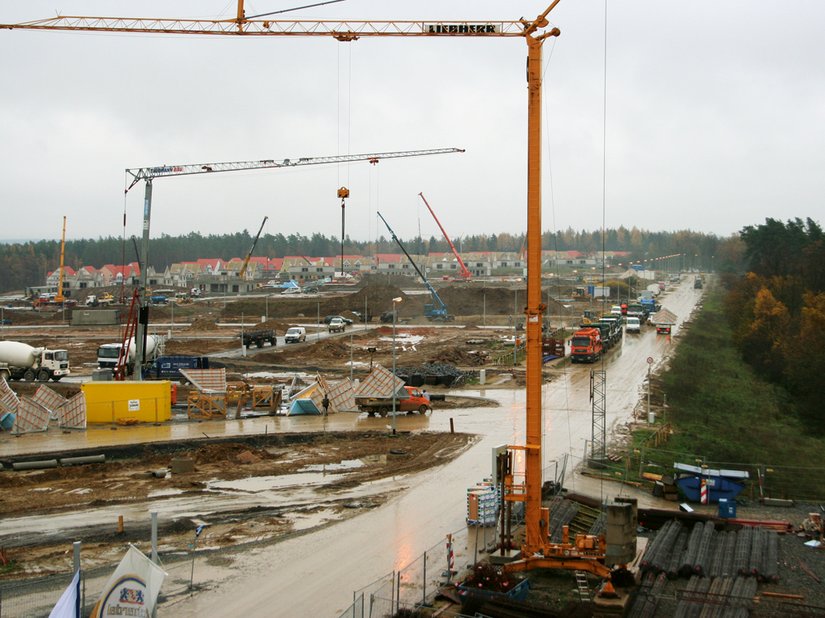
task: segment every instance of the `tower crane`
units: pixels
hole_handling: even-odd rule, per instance
[[[534,19],[479,21],[403,20],[296,20],[246,19],[243,0],[237,0],[236,17],[223,20],[62,16],[13,24],[0,24],[0,29],[64,30],[69,31],[157,33],[256,37],[261,36],[287,36],[330,37],[342,42],[349,42],[368,37],[383,37],[516,38],[524,40],[527,46],[527,231],[526,235],[527,255],[526,357],[525,444],[510,447],[512,455],[519,451],[524,452],[524,483],[518,484],[511,481],[505,484],[505,501],[525,504],[525,539],[521,547],[521,559],[510,564],[507,568],[525,570],[536,567],[581,569],[603,576],[608,573],[602,556],[595,552],[585,555],[572,543],[555,544],[549,542],[549,515],[541,504],[542,472],[542,353],[541,328],[546,307],[542,302],[541,281],[541,168],[542,58],[543,44],[548,38],[560,36],[560,29],[550,26],[548,16],[561,0],[554,0]]]
[[[248,161],[194,164],[166,165],[126,169],[126,175],[132,179],[125,190],[126,194],[142,179],[145,183],[143,219],[142,258],[144,267],[141,268],[139,289],[140,303],[139,319],[137,327],[135,371],[133,377],[136,381],[141,379],[140,367],[144,358],[148,323],[148,300],[146,292],[148,280],[147,275],[153,183],[156,178],[209,174],[223,172],[286,168],[322,164],[362,161],[374,162],[382,160],[409,157],[465,152],[457,148],[442,148],[437,149],[360,154],[319,157],[303,157],[296,159],[267,159]]]
[[[254,239],[249,251],[244,260],[238,276],[242,279],[247,269],[254,250],[262,231],[265,224],[268,219],[268,216],[264,216],[263,220],[259,229]]]
[[[436,222],[449,246],[457,260],[460,270],[460,275],[464,280],[468,280],[471,278],[471,274],[459,254],[450,238],[423,194],[421,191],[419,195]]]
[[[455,318],[448,313],[446,305],[440,297],[435,289],[417,265],[380,212],[376,212],[390,233],[392,238],[403,252],[419,276],[432,297],[433,303],[425,304],[424,309],[424,316],[431,320],[442,321],[450,321]]]
[[[67,217],[63,216],[63,224],[61,241],[60,252],[59,272],[58,279],[58,287],[54,302],[61,305],[65,300],[63,289],[64,277],[65,244],[66,226]]]

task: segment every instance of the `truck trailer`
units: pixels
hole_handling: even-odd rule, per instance
[[[417,387],[408,386],[404,386],[404,393],[395,398],[395,410],[407,413],[416,412],[423,414],[432,409],[429,398]],[[359,410],[367,412],[370,417],[378,414],[383,417],[392,411],[393,407],[393,397],[356,397],[355,402]]]

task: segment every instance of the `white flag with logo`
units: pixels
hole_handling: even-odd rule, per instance
[[[80,572],[78,569],[75,573],[71,583],[61,596],[51,612],[49,618],[80,618],[79,605],[79,592]]]
[[[152,614],[162,584],[167,574],[131,544],[128,551],[108,581],[92,613],[92,618],[107,618],[113,616],[126,616],[142,618],[149,618]]]

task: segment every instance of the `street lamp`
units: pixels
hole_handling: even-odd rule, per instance
[[[392,346],[392,370],[393,378],[396,378],[396,332],[397,310],[396,305],[402,301],[401,297],[392,298],[393,308],[393,315]],[[391,420],[392,434],[396,435],[396,390],[394,379],[392,382],[392,418]]]

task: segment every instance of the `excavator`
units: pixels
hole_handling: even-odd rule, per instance
[[[424,314],[426,318],[432,321],[450,321],[454,320],[454,316],[449,314],[447,307],[434,288],[409,254],[381,213],[377,212],[378,215],[387,228],[392,238],[396,243],[410,262],[424,284],[431,296],[433,302],[424,305]]]

